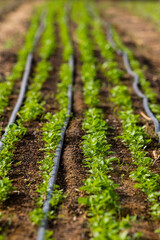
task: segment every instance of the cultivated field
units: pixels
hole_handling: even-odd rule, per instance
[[[0,240],[6,239],[11,240],[52,240],[90,240],[156,240],[160,239],[160,59],[160,1],[110,1],[64,0],[46,1],[8,0],[0,2]]]

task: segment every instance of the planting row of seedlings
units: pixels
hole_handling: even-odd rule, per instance
[[[11,124],[6,130],[7,133],[4,139],[2,140],[1,145],[0,160],[1,158],[0,171],[0,200],[1,204],[6,201],[7,198],[9,197],[10,191],[14,189],[12,186],[12,181],[8,176],[9,171],[10,173],[12,161],[14,155],[15,143],[19,141],[24,135],[26,132],[26,128],[22,126],[22,121],[21,123],[20,120],[15,124]],[[41,12],[40,8],[32,19],[30,28],[27,34],[24,47],[22,49],[18,54],[18,60],[13,69],[11,73],[7,78],[5,82],[1,82],[1,99],[0,103],[1,111],[0,110],[1,114],[5,112],[5,108],[8,104],[8,101],[9,97],[13,90],[16,80],[18,80],[21,76],[24,70],[26,62],[28,55],[33,49],[35,42],[35,36],[39,25]],[[3,230],[2,227],[1,230]],[[1,216],[2,218],[2,213]]]
[[[73,60],[73,51],[67,23],[67,19],[66,12],[63,1],[57,4],[56,14],[60,37],[62,44],[62,63],[59,75],[60,81],[58,84],[56,97],[59,107],[59,111],[53,114],[47,113],[44,117],[47,121],[42,128],[42,132],[43,140],[45,143],[43,150],[45,153],[45,158],[39,163],[41,164],[40,169],[42,172],[43,183],[41,183],[37,190],[39,197],[37,201],[37,207],[31,213],[31,217],[33,221],[37,224],[41,224],[39,230],[37,239],[44,239],[53,236],[53,230],[47,230],[48,219],[55,219],[57,207],[60,201],[64,198],[63,191],[55,184],[60,160],[61,157],[64,139],[66,129],[68,125],[71,113],[72,103],[72,91],[74,63]]]
[[[29,128],[27,131],[27,125],[32,128],[31,122],[43,113],[45,101],[42,99],[42,95],[40,92],[43,85],[46,80],[49,76],[49,72],[51,71],[52,66],[48,60],[50,56],[54,54],[55,45],[56,45],[55,41],[55,37],[53,21],[53,17],[55,10],[53,5],[49,3],[48,10],[46,21],[46,28],[43,34],[41,41],[41,46],[39,51],[40,59],[41,59],[36,66],[33,79],[26,96],[26,99],[23,106],[18,114],[18,119],[15,124],[10,125],[8,129],[7,134],[3,142],[3,147],[1,153],[1,160],[2,158],[1,165],[1,203],[4,202],[2,206],[2,212],[8,213],[5,209],[5,205],[8,205],[6,200],[8,197],[8,202],[13,201],[13,205],[15,205],[14,198],[12,198],[13,194],[15,190],[12,184],[13,179],[9,178],[9,176],[12,176],[13,166],[15,169],[16,163],[14,167],[13,162],[15,158],[15,152],[20,146],[20,139],[26,134],[28,134]],[[33,46],[33,42],[30,41],[27,45],[29,52]],[[17,67],[17,72],[15,69],[15,73],[20,74],[19,71],[24,71]],[[22,170],[25,163],[20,162],[17,166],[22,164]],[[2,218],[2,223],[6,220],[4,215],[4,220]],[[13,184],[15,186],[15,180]],[[20,189],[22,187],[19,185]],[[22,177],[25,178],[25,176]],[[14,228],[14,222],[13,224]]]

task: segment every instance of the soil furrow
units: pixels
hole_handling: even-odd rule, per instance
[[[85,208],[78,204],[78,198],[83,195],[79,189],[83,184],[83,180],[85,180],[87,175],[86,170],[82,163],[83,157],[81,147],[82,137],[84,133],[82,129],[82,125],[83,115],[86,108],[83,100],[82,89],[82,82],[80,74],[80,66],[81,68],[79,56],[76,44],[74,42],[75,58],[75,69],[74,84],[73,107],[73,115],[68,128],[66,132],[63,154],[58,175],[57,184],[60,185],[60,188],[64,189],[64,193],[66,197],[59,209],[57,219],[52,223],[53,225],[54,235],[55,239],[72,240],[76,239],[80,240],[84,240],[90,238],[88,237],[89,231],[87,225],[87,218]]]

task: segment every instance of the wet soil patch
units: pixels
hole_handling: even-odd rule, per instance
[[[66,198],[63,202],[58,212],[57,218],[53,224],[54,235],[55,239],[68,239],[72,240],[76,239],[80,240],[84,239],[88,239],[89,231],[87,225],[87,217],[85,208],[78,203],[78,198],[83,196],[82,192],[78,189],[83,185],[83,182],[86,178],[86,171],[84,167],[82,162],[83,156],[80,147],[80,143],[82,142],[81,138],[84,133],[81,128],[81,120],[75,119],[71,120],[68,130],[67,129],[66,135],[63,154],[59,172],[57,182],[64,191]]]

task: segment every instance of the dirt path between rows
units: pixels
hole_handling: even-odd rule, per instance
[[[64,191],[66,198],[63,202],[58,212],[58,216],[56,220],[52,224],[54,232],[55,239],[72,240],[85,240],[89,239],[89,233],[87,217],[87,213],[85,207],[81,206],[78,202],[78,198],[83,196],[83,193],[79,189],[83,184],[83,180],[85,180],[87,176],[87,171],[83,164],[83,156],[81,147],[82,139],[84,132],[82,129],[82,122],[84,117],[84,113],[86,109],[86,106],[84,102],[82,93],[83,87],[81,76],[81,69],[80,56],[78,51],[78,47],[76,43],[74,43],[75,49],[75,68],[74,81],[73,104],[73,116],[71,120],[68,128],[66,132],[63,154],[58,175],[57,183]],[[72,34],[74,39],[73,25],[71,25]]]

